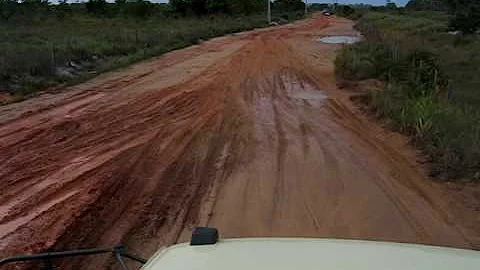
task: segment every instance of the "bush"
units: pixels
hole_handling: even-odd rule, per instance
[[[100,15],[104,15],[106,12],[107,2],[104,0],[89,0],[85,5],[86,8],[88,12],[93,14]]]
[[[455,16],[450,20],[449,26],[454,30],[458,30],[465,34],[471,34],[475,33],[480,26],[480,14],[479,14],[475,12],[466,12],[458,11],[460,12],[456,12]],[[478,12],[480,13],[480,9]]]
[[[402,24],[402,19],[395,16],[375,14],[366,17],[374,20],[370,21],[362,19],[357,26],[367,38],[367,40],[342,49],[335,62],[337,76],[348,80],[379,79],[385,82],[385,90],[370,93],[369,102],[379,117],[387,119],[399,130],[413,137],[415,141],[433,161],[432,173],[452,177],[472,176],[480,170],[480,112],[474,107],[466,106],[462,103],[456,103],[450,98],[449,80],[456,75],[457,70],[451,69],[451,64],[446,64],[460,57],[458,49],[455,58],[445,58],[451,50],[433,52],[435,47],[421,39],[425,36],[418,26],[424,23],[424,27],[430,27],[429,22],[409,20],[409,27]],[[479,66],[471,65],[464,61],[462,73],[476,72]],[[442,48],[452,45],[445,39],[434,40],[441,43]],[[475,57],[469,57],[469,62],[476,63]],[[476,47],[470,44],[472,50],[477,53]],[[404,31],[408,31],[408,38],[404,37]],[[465,78],[466,82],[472,79]],[[400,38],[395,40],[392,36]]]
[[[419,96],[425,96],[436,92],[437,90],[446,88],[447,82],[437,63],[437,59],[434,54],[417,49],[410,51],[406,51],[400,50],[398,44],[391,44],[365,41],[354,46],[343,49],[338,55],[335,61],[336,75],[349,80],[361,80],[365,79],[376,78],[395,83],[400,85],[404,85],[408,95],[413,98]]]
[[[473,113],[466,112],[457,108],[433,95],[429,95],[412,98],[405,94],[408,90],[401,86],[393,84],[383,91],[373,93],[371,97],[372,104],[380,117],[391,119],[399,130],[414,137],[417,142],[433,160],[432,171],[433,175],[442,174],[446,177],[454,177],[472,176],[479,170],[480,151],[479,138],[480,140],[479,117]]]
[[[375,59],[379,53],[377,48],[371,44],[365,43],[361,43],[356,46],[348,47],[344,48],[337,56],[335,60],[335,69],[336,75],[345,79],[352,80],[360,80],[377,77],[377,67],[375,61]]]
[[[477,0],[443,0],[449,5],[450,9],[454,16],[451,19],[449,24],[453,29],[462,31],[465,34],[472,34],[476,32],[476,30],[480,28],[480,2]]]

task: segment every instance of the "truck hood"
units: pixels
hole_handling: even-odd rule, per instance
[[[284,238],[243,238],[223,240],[214,245],[194,246],[187,244],[178,244],[156,253],[142,269],[155,270],[165,269],[172,270],[290,270],[316,270],[320,269],[329,270],[373,270],[396,269],[400,270],[421,269],[443,270],[462,269],[480,269],[480,252],[476,251],[428,246],[424,245],[391,243],[368,241],[321,239]]]

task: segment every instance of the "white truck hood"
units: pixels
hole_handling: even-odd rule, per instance
[[[300,270],[316,270],[320,269],[329,270],[408,270],[412,269],[425,270],[445,270],[480,269],[480,252],[467,250],[436,247],[422,245],[389,243],[383,242],[348,240],[318,239],[288,238],[244,238],[238,239],[220,240],[216,245],[192,246],[188,244],[181,244],[172,246],[155,254],[142,269],[147,270]]]

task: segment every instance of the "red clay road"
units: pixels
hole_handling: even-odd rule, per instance
[[[0,107],[0,257],[19,253],[38,252],[48,248],[61,249],[113,245],[123,242],[133,252],[148,257],[161,247],[187,240],[193,226],[216,226],[224,237],[255,236],[302,236],[351,238],[434,244],[479,249],[479,231],[456,220],[458,209],[452,208],[441,189],[424,175],[422,168],[417,165],[415,155],[402,137],[387,132],[359,113],[350,102],[346,91],[337,89],[333,63],[335,52],[341,45],[322,44],[316,41],[321,36],[333,34],[354,34],[351,21],[335,18],[314,17],[291,25],[254,31],[216,39],[140,63],[120,71],[103,75],[59,94],[45,94],[27,101]],[[108,268],[113,262],[105,257],[62,262],[62,268],[81,269]],[[478,212],[463,208],[464,214],[478,220]]]

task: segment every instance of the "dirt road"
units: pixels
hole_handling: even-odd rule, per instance
[[[200,225],[216,226],[225,237],[250,236],[305,236],[355,238],[422,243],[474,248],[480,248],[478,232],[459,223],[453,210],[437,185],[425,178],[405,140],[387,132],[359,114],[351,104],[345,91],[337,89],[333,69],[336,46],[316,42],[319,36],[334,34],[353,34],[352,22],[335,18],[316,17],[293,25],[250,32],[212,40],[141,63],[121,71],[103,75],[60,94],[46,95],[0,109],[0,256],[38,251],[52,247],[57,249],[125,244],[134,252],[147,257],[160,247],[188,239],[192,227]],[[75,269],[96,269],[106,267],[112,263],[104,257],[64,264]]]

